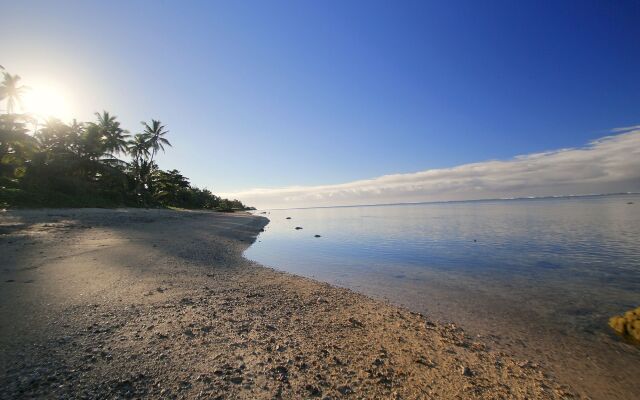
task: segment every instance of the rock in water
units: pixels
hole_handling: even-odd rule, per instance
[[[628,311],[624,315],[620,316],[615,316],[609,319],[609,326],[613,329],[619,334],[625,337],[634,339],[636,341],[640,342],[640,306],[634,310]]]
[[[322,236],[317,234],[313,236],[316,238],[320,238]]]
[[[299,227],[295,227],[296,230],[300,230],[304,228],[297,226]]]

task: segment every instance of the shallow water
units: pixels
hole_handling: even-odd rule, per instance
[[[606,324],[609,317],[640,305],[640,195],[613,195],[573,198],[486,201],[424,204],[302,209],[268,211],[269,225],[244,255],[248,258],[278,269],[347,287],[380,298],[386,298],[439,320],[458,322],[475,333],[506,336],[505,346],[509,347],[510,340],[530,348],[532,354],[557,345],[558,339],[598,344],[605,363],[608,344],[619,353],[621,340],[611,334]],[[624,347],[623,353],[637,350]],[[571,352],[571,342],[565,350]]]

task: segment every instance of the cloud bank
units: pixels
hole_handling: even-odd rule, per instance
[[[254,189],[240,192],[223,194],[223,196],[240,199],[245,203],[260,208],[282,208],[434,201],[462,200],[538,196],[570,195],[640,191],[640,126],[612,130],[617,134],[598,139],[580,148],[572,148],[518,156],[508,160],[497,160],[466,164],[451,168],[433,169],[415,173],[387,175],[376,178],[332,185],[291,187],[271,189]]]

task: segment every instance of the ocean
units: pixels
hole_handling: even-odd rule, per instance
[[[478,201],[257,211],[271,220],[265,230],[245,253],[245,257],[276,269],[334,284],[403,306],[439,321],[456,323],[475,335],[491,339],[495,347],[553,364],[573,355],[576,348],[588,347],[602,369],[618,354],[626,354],[618,362],[640,362],[640,352],[613,334],[607,324],[609,317],[640,306],[640,195],[609,195],[604,196]]]

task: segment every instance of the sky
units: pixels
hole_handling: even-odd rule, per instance
[[[369,1],[265,2],[92,1],[22,2],[3,2],[0,23],[0,64],[41,94],[29,102],[43,111],[50,110],[65,119],[91,120],[95,111],[109,110],[133,133],[140,131],[140,120],[160,119],[168,127],[173,147],[158,158],[161,169],[179,169],[194,184],[263,207],[298,206],[507,197],[511,195],[582,194],[586,191],[640,191],[636,153],[618,143],[637,145],[635,130],[613,131],[640,124],[640,6],[638,1]],[[486,185],[467,191],[446,186],[424,189],[425,176],[483,166],[484,175],[473,178],[484,182],[501,176],[488,166],[512,167],[540,154],[547,167],[519,177],[518,190]],[[562,169],[561,149],[573,149],[571,154],[598,153],[603,146],[620,152],[603,158],[632,169],[594,186],[580,172],[604,166]],[[361,188],[364,181],[375,189],[337,197],[335,187]],[[423,189],[387,185],[390,176]],[[557,171],[564,172],[566,186],[557,184]],[[578,158],[584,162],[604,162],[602,157]]]
[[[390,204],[399,202],[452,201],[485,199],[580,195],[611,193],[627,193],[631,187],[637,191],[640,186],[640,126],[616,129],[613,135],[601,138],[579,148],[570,148],[518,156],[508,160],[496,160],[466,164],[450,168],[433,169],[414,173],[388,175],[375,178],[333,185],[291,187],[276,189],[256,189],[226,195],[239,198],[263,208],[294,208],[378,204]]]

